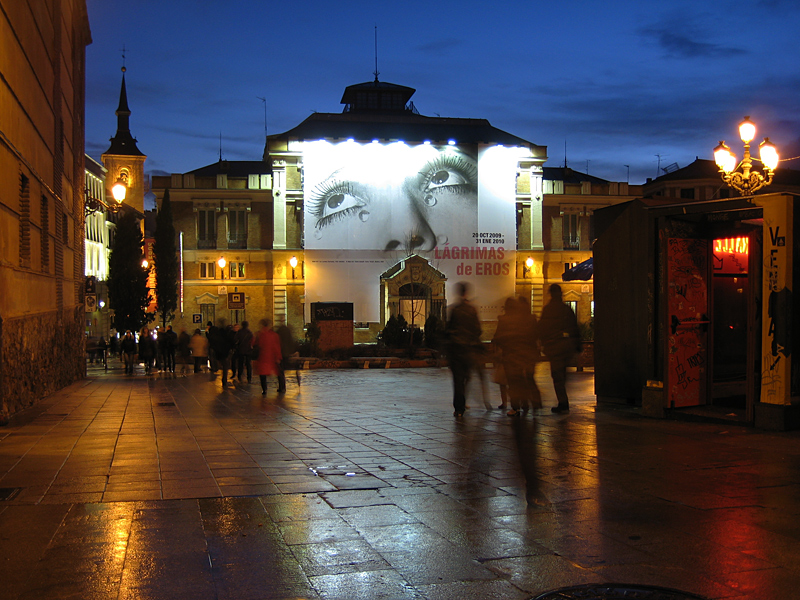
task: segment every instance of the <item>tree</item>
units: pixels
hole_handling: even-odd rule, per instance
[[[155,288],[157,305],[157,310],[161,317],[163,327],[166,328],[167,322],[171,321],[178,306],[178,259],[176,251],[175,234],[169,192],[168,188],[164,194],[161,207],[157,214],[153,248],[156,282]]]
[[[116,227],[114,243],[109,258],[109,268],[108,289],[110,306],[115,311],[115,326],[117,330],[136,330],[153,319],[153,315],[146,312],[151,298],[147,287],[148,269],[142,266],[144,240],[135,212],[126,210],[121,215]]]

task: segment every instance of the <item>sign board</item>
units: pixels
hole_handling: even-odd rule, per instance
[[[193,313],[192,316],[192,323],[195,324],[202,324],[202,314],[198,313]]]
[[[85,282],[85,294],[90,295],[96,294],[96,276],[87,276]]]
[[[85,312],[89,313],[94,312],[97,308],[97,298],[95,294],[85,294]]]
[[[228,293],[228,310],[245,310],[245,294],[242,292],[234,292],[232,293]]]

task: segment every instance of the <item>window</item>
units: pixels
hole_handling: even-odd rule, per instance
[[[232,209],[228,211],[228,248],[247,248],[247,226],[246,219],[247,211],[240,209]]]
[[[216,278],[216,262],[200,263],[200,273],[199,277],[202,279],[206,278],[211,279]]]
[[[562,227],[563,249],[580,249],[579,219],[579,215],[575,213],[570,213],[562,215]]]
[[[229,262],[229,276],[231,279],[240,278],[245,278],[245,263],[241,262]]]
[[[203,329],[207,323],[210,322],[215,323],[215,304],[200,304],[200,310]]]
[[[680,198],[683,199],[694,199],[695,197],[695,192],[694,188],[681,188],[680,191]]]
[[[200,209],[197,211],[198,217],[198,234],[197,238],[198,242],[198,248],[216,248],[216,210]]]
[[[41,268],[43,272],[49,272],[50,247],[49,218],[49,205],[47,197],[43,195],[41,198]]]
[[[26,268],[30,267],[31,250],[30,245],[30,185],[29,178],[20,173],[20,187],[19,191],[20,197],[19,238],[19,258],[20,266]]]

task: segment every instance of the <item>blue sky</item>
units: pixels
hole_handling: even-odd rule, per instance
[[[264,97],[269,134],[290,130],[313,112],[342,112],[340,101],[345,86],[375,79],[375,26],[377,30],[379,80],[415,88],[414,102],[421,115],[488,119],[494,126],[548,148],[548,166],[563,166],[565,158],[571,168],[610,180],[642,183],[668,164],[689,165],[697,156],[712,159],[712,149],[722,138],[741,156],[736,126],[745,114],[758,125],[757,142],[769,135],[784,159],[800,155],[800,54],[796,41],[800,23],[800,4],[795,0],[666,1],[590,0],[477,2],[473,0],[429,2],[322,1],[269,2],[265,0],[87,0],[93,42],[87,49],[86,152],[98,159],[114,135],[124,46],[131,130],[147,159],[145,170],[160,173],[185,172],[217,161],[220,149],[227,160],[259,160],[264,150]],[[800,171],[800,159],[781,164]]]

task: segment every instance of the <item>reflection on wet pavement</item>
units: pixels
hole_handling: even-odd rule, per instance
[[[58,392],[33,411],[0,430],[0,488],[20,490],[0,503],[0,577],[3,599],[62,598],[252,598],[526,598],[573,586],[618,582],[681,589],[706,598],[745,599],[790,597],[800,584],[797,501],[800,435],[764,433],[718,425],[641,419],[636,409],[596,407],[591,373],[570,374],[571,414],[554,416],[548,409],[556,401],[545,369],[537,373],[546,407],[517,419],[484,407],[476,389],[463,419],[452,419],[450,378],[446,369],[308,371],[300,388],[290,379],[288,394],[262,397],[257,384],[225,387],[205,375],[126,378],[110,370]]]

